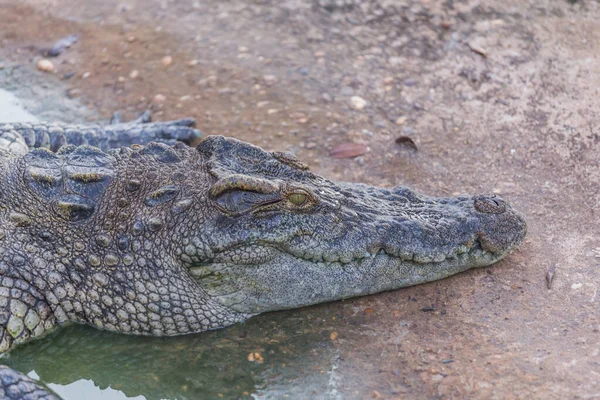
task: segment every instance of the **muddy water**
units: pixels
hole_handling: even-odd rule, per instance
[[[114,334],[82,326],[73,326],[62,329],[43,339],[18,348],[3,362],[40,380],[66,400],[85,399],[168,399],[265,398],[306,398],[336,398],[335,378],[336,351],[327,334],[322,335],[303,331],[302,326],[310,325],[287,313],[281,313],[260,318],[224,330],[173,338],[144,338]]]

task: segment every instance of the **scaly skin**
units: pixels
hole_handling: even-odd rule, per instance
[[[499,197],[487,195],[438,198],[419,195],[407,188],[383,189],[359,184],[335,183],[316,175],[290,153],[270,153],[249,144],[218,136],[207,137],[195,150],[181,143],[171,147],[161,143],[124,147],[134,141],[184,139],[199,136],[188,121],[162,124],[145,136],[138,134],[144,125],[118,124],[104,128],[115,140],[100,139],[102,129],[16,125],[0,127],[1,160],[0,241],[0,351],[9,351],[14,345],[42,335],[57,326],[72,321],[122,333],[159,336],[194,333],[227,326],[266,311],[279,310],[374,293],[440,279],[465,270],[495,263],[521,243],[527,229],[524,220]],[[89,146],[59,146],[55,144],[81,137],[80,131],[93,132],[87,142],[117,148],[106,152]],[[56,151],[27,148],[46,145]]]
[[[48,389],[21,373],[0,364],[0,399],[7,400],[60,400],[57,396],[51,393]]]

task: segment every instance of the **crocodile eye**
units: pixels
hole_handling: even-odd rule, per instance
[[[304,193],[298,192],[296,192],[291,194],[288,198],[290,202],[296,206],[301,206],[305,204],[307,200],[307,195]]]

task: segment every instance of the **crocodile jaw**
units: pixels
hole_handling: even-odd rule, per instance
[[[212,298],[216,299],[223,305],[241,313],[257,314],[262,312],[294,308],[381,292],[438,280],[472,268],[492,265],[507,254],[495,254],[484,250],[477,243],[470,251],[452,256],[441,261],[423,263],[389,255],[382,250],[375,254],[370,254],[363,258],[344,263],[337,261],[332,262],[324,261],[315,262],[277,251],[270,261],[257,265],[221,263],[209,263],[188,268],[191,273]]]

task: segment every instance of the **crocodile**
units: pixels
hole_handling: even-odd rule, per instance
[[[384,188],[355,183],[336,183],[317,174],[290,152],[268,152],[254,145],[223,136],[208,136],[196,147],[189,146],[201,137],[193,119],[153,123],[147,114],[127,124],[116,118],[108,126],[85,126],[32,123],[0,124],[0,352],[8,352],[18,344],[40,337],[66,323],[86,324],[105,330],[134,335],[170,336],[196,333],[232,325],[264,312],[294,308],[381,292],[441,279],[472,268],[487,266],[502,259],[521,244],[526,234],[526,220],[499,196],[491,195],[436,197],[422,195],[406,187]],[[8,398],[54,399],[58,398],[27,376],[6,367],[0,369],[0,394]]]

